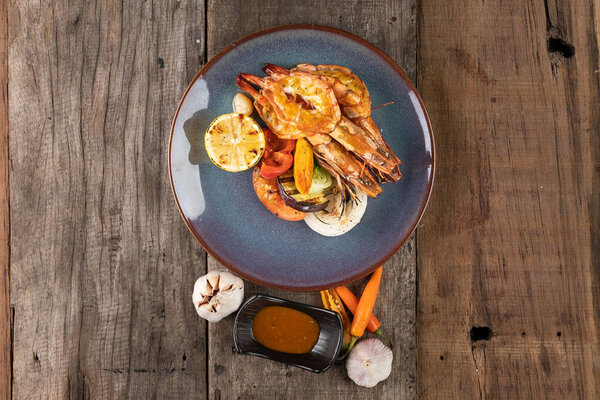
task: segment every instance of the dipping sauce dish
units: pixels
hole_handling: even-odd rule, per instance
[[[236,316],[233,333],[235,348],[238,353],[258,356],[285,363],[317,373],[325,372],[335,361],[341,348],[343,333],[343,328],[341,320],[338,314],[329,310],[265,295],[258,294],[252,297],[242,305]],[[303,348],[295,345],[287,349],[281,342],[282,335],[269,337],[267,333],[258,331],[261,343],[265,343],[268,347],[260,343],[255,337],[253,330],[256,315],[263,311],[257,322],[264,328],[268,326],[277,326],[276,318],[290,318],[296,318],[291,321],[301,327],[308,324],[310,320],[314,320],[318,325],[318,331],[312,327],[308,326],[304,329],[298,330],[298,337],[291,340],[301,344],[305,335],[307,341],[314,340],[309,336],[318,332],[315,345]],[[293,330],[282,332],[284,338],[294,334]],[[295,354],[288,350],[295,350],[303,353]],[[289,352],[273,350],[275,348]]]

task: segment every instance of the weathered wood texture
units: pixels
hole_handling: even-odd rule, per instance
[[[11,274],[14,333],[13,393],[15,398],[206,398],[206,378],[205,325],[197,322],[190,296],[194,279],[205,270],[205,254],[186,229],[173,202],[168,180],[167,153],[170,124],[180,96],[203,62],[204,8],[203,2],[155,1],[17,1],[9,3],[9,99],[11,179]]]
[[[432,200],[418,233],[417,261],[419,274],[418,319],[418,397],[425,399],[473,398],[574,399],[598,399],[600,395],[600,138],[599,3],[583,0],[558,2],[552,1],[489,0],[478,2],[421,0],[419,10],[418,85],[433,121],[439,162]],[[471,341],[469,332],[472,326],[489,327],[493,333],[488,340]]]
[[[339,399],[408,399],[416,397],[416,359],[416,297],[414,240],[412,239],[384,266],[384,278],[375,312],[379,316],[394,344],[394,365],[392,374],[388,380],[373,389],[360,388],[347,378],[344,364],[335,365],[322,376],[256,357],[232,355],[232,333],[233,319],[229,318],[217,324],[209,324],[209,362],[208,367],[209,399],[280,399],[284,398]],[[352,1],[336,1],[328,2],[314,1],[292,2],[285,1],[269,2],[236,0],[232,1],[208,1],[207,49],[209,58],[231,43],[247,34],[274,26],[293,23],[313,23],[341,28],[366,39],[386,52],[414,79],[416,71],[416,25],[414,1],[400,1],[380,0],[368,2]],[[259,292],[316,305],[321,305],[319,292],[294,294],[247,284],[247,295]],[[218,263],[209,256],[209,268],[219,268]],[[355,287],[363,289],[364,280]]]
[[[7,13],[7,2],[0,0],[0,398],[11,398],[11,376],[12,372],[11,361],[11,331],[10,284],[9,277],[10,269],[10,251],[9,246],[10,232],[9,190],[8,171],[9,165],[8,142],[8,40]]]
[[[322,377],[255,357],[232,355],[231,318],[208,328],[196,317],[189,298],[194,280],[206,270],[205,253],[187,232],[171,199],[166,166],[168,129],[179,97],[204,60],[205,46],[209,57],[244,34],[276,25],[303,22],[336,26],[357,34],[383,49],[415,79],[416,13],[413,1],[258,2],[209,1],[206,39],[203,2],[5,2],[0,0],[0,166],[6,165],[6,128],[10,134],[12,227],[6,214],[1,216],[0,246],[12,239],[10,249],[0,248],[0,373],[10,361],[10,308],[7,302],[8,256],[12,254],[12,304],[14,308],[14,398],[23,398],[301,398],[503,398],[598,398],[600,394],[600,228],[600,75],[599,56],[600,8],[595,2],[516,1],[419,1],[419,85],[436,129],[438,169],[434,196],[417,236],[385,266],[383,286],[376,310],[395,345],[395,368],[390,379],[373,390],[356,388],[339,364]],[[419,360],[417,389],[415,385],[415,256],[419,266]],[[248,295],[261,291],[318,305],[318,293],[285,293],[248,284]],[[0,168],[0,213],[8,209],[7,169]],[[474,326],[487,326],[494,332],[488,340],[471,341],[469,330]],[[0,393],[9,395],[10,369],[0,375]],[[7,110],[6,42],[8,46],[9,125],[5,123]],[[209,257],[208,268],[219,267]]]

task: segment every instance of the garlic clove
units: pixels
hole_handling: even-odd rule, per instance
[[[199,316],[211,322],[217,322],[238,309],[243,301],[244,293],[244,284],[242,280],[234,275],[226,271],[210,271],[209,273],[199,278],[195,283],[192,298],[194,305]]]
[[[356,344],[347,359],[346,366],[348,375],[357,385],[367,387],[373,387],[379,382],[388,378],[391,372],[393,357],[393,352],[378,339],[372,338],[362,340]]]
[[[240,92],[235,95],[232,102],[233,111],[236,113],[243,114],[249,116],[253,113],[254,107],[252,101],[244,94]]]
[[[207,277],[207,284],[210,288],[211,294],[215,292],[213,291],[218,291],[219,287],[220,274],[213,274],[215,275],[208,274]]]

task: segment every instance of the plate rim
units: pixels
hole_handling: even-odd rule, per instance
[[[173,179],[171,153],[175,124],[184,101],[195,82],[223,56],[238,46],[252,39],[275,32],[291,30],[305,30],[322,31],[343,36],[359,43],[377,54],[392,67],[405,82],[415,95],[423,112],[427,125],[431,147],[431,170],[428,181],[427,194],[421,206],[418,217],[411,227],[394,248],[365,270],[348,278],[337,281],[332,287],[345,285],[366,276],[391,258],[409,239],[416,229],[423,216],[431,197],[435,175],[436,156],[433,130],[427,110],[415,86],[403,69],[399,66],[384,52],[363,38],[338,28],[313,24],[287,24],[260,30],[244,36],[220,51],[207,62],[194,77],[181,97],[172,121],[169,137],[168,156],[169,179],[172,193],[179,212],[186,226],[190,232],[202,246],[204,250],[219,261],[223,266],[249,281],[262,286],[275,288],[287,291],[306,292],[327,289],[329,285],[303,286],[288,286],[262,281],[243,272],[226,262],[207,245],[200,235],[192,226],[182,209],[174,187]]]

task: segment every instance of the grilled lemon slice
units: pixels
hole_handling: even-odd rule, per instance
[[[222,115],[215,119],[208,128],[205,134],[205,147],[209,157],[215,165],[229,172],[237,172],[246,170],[256,165],[262,156],[265,148],[265,139],[264,134],[261,128],[255,120],[243,114],[233,113]]]

